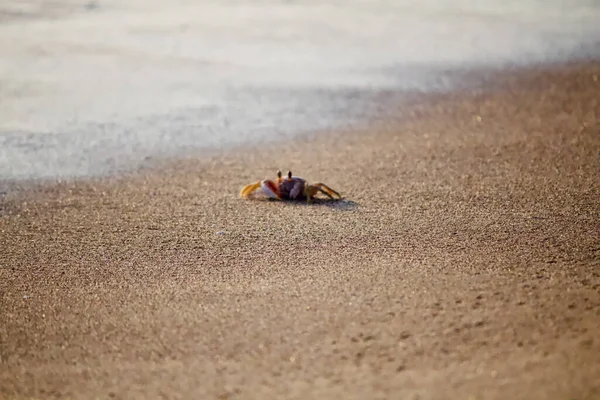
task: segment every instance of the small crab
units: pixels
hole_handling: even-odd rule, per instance
[[[270,198],[281,200],[300,200],[305,199],[310,203],[316,195],[320,192],[324,194],[332,200],[337,200],[341,199],[341,195],[337,192],[326,185],[322,183],[317,183],[309,185],[305,179],[292,175],[291,171],[288,171],[287,177],[283,177],[281,171],[277,171],[277,180],[264,180],[249,184],[243,187],[240,192],[240,197],[247,198],[257,190],[262,189],[262,192]]]

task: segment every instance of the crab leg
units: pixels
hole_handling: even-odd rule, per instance
[[[309,186],[305,188],[305,196],[307,200],[308,203],[312,203],[313,199],[314,196],[319,192],[321,192],[328,196],[330,199],[334,199],[331,195],[320,188],[316,186],[312,185]]]
[[[341,199],[342,198],[340,194],[326,185],[322,183],[317,183],[310,186],[316,187],[320,192],[321,192],[328,196],[329,198],[334,199],[335,196],[339,199]]]
[[[319,192],[324,194],[331,199],[334,200],[336,195],[341,200],[341,196],[337,192],[323,184],[319,183],[318,184],[310,185],[306,188],[305,192],[305,196],[308,203],[312,203],[313,197]]]

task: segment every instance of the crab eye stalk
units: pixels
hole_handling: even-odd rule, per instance
[[[288,171],[288,178],[291,179],[292,177],[292,172],[290,171]]]
[[[278,179],[279,178],[283,177],[282,176],[282,173],[279,169],[277,172]]]

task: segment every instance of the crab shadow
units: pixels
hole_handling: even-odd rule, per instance
[[[344,198],[338,200],[315,198],[310,204],[305,200],[285,200],[284,203],[289,204],[296,206],[303,207],[326,207],[337,210],[342,211],[351,211],[356,209],[360,204],[351,200],[348,200]],[[267,201],[279,202],[278,200],[270,199]]]

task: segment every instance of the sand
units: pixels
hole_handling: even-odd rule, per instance
[[[8,193],[0,201],[0,399],[93,398],[206,398],[593,399],[600,398],[600,80],[600,63],[573,64],[498,74],[487,91],[465,91],[442,95],[413,95],[412,104],[390,112],[390,118],[357,132],[332,132],[287,143],[199,156],[119,177],[42,185]],[[344,194],[344,201],[307,204],[238,199],[237,193],[244,184],[274,175],[278,168],[327,184]]]

